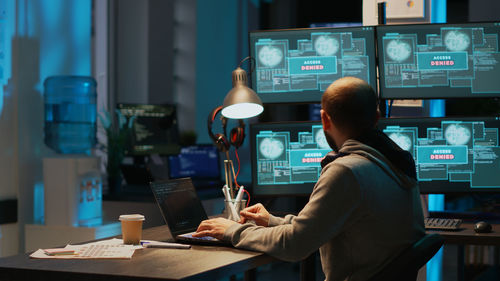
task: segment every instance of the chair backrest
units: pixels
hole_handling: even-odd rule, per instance
[[[412,280],[416,280],[418,270],[428,262],[436,253],[440,249],[444,242],[444,239],[438,234],[431,234],[426,235],[406,249],[388,264],[370,280],[375,281],[385,281],[396,280],[401,281]]]

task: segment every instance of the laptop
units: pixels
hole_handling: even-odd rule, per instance
[[[193,244],[230,245],[230,243],[222,241],[212,237],[193,237],[192,235],[202,221],[208,219],[207,215],[192,183],[191,178],[180,178],[178,179],[162,180],[149,183],[150,186],[165,222],[171,233],[174,241],[168,242],[175,242]]]

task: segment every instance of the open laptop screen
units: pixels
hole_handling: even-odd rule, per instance
[[[165,220],[173,236],[190,232],[195,231],[200,223],[207,218],[206,214],[200,200],[197,196],[195,189],[190,178],[183,178],[179,179],[158,181],[151,183],[151,188]]]

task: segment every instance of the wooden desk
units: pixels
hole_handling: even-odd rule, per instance
[[[228,247],[202,246],[193,246],[190,250],[174,249],[150,249],[136,250],[132,259],[128,260],[42,260],[30,259],[27,253],[0,259],[0,280],[91,280],[95,281],[134,280],[197,280],[203,278],[207,280],[216,280],[234,274],[248,271],[277,260],[265,254]],[[165,225],[144,230],[143,238],[150,240],[164,240],[170,236]]]
[[[500,246],[500,224],[492,224],[492,232],[488,233],[476,233],[473,229],[474,224],[465,222],[460,226],[464,229],[457,231],[438,231],[430,230],[426,231],[428,234],[433,233],[437,233],[441,235],[445,240],[444,244],[454,244],[458,245],[457,266],[457,281],[463,281],[465,278],[465,245],[485,245]]]
[[[471,245],[487,245],[500,246],[500,224],[492,224],[492,233],[478,233],[474,232],[473,228],[474,224],[465,222],[460,226],[465,229],[456,231],[432,231],[428,230],[427,233],[437,233],[441,235],[445,240],[445,244]]]

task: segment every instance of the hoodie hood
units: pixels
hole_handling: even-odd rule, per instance
[[[333,152],[333,151],[327,154],[321,163],[322,167],[323,167],[341,157],[353,154],[359,155],[369,160],[377,165],[387,174],[397,182],[402,188],[411,188],[417,185],[415,165],[410,153],[400,149],[399,147],[393,147],[393,142],[387,137],[386,137],[390,142],[384,144],[381,149],[386,153],[384,153],[366,144],[354,139],[349,139],[343,144],[338,153]],[[392,157],[392,161],[388,160]]]

